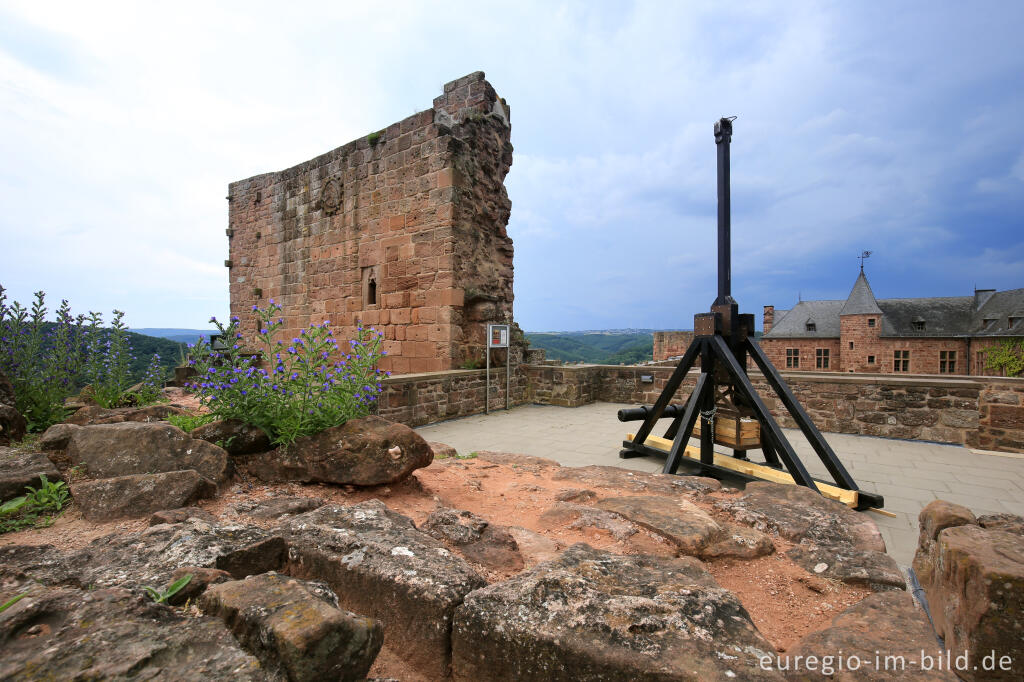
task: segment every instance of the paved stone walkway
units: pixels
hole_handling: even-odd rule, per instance
[[[890,552],[901,565],[910,565],[917,543],[917,515],[924,505],[937,498],[965,505],[977,514],[1007,512],[1024,515],[1024,455],[986,453],[957,446],[839,434],[824,434],[860,488],[885,495],[885,509],[897,515],[893,518],[866,511],[880,528]],[[620,423],[615,416],[619,409],[630,405],[595,403],[577,408],[530,405],[428,425],[416,429],[426,440],[448,443],[464,455],[480,449],[522,453],[554,459],[565,466],[611,465],[645,471],[661,471],[663,460],[651,457],[620,460],[618,453],[626,433],[635,431],[639,423]],[[786,429],[786,435],[813,476],[831,481],[813,450],[798,430]],[[661,435],[669,423],[665,419],[654,435]],[[751,458],[758,461],[758,451],[750,451]]]

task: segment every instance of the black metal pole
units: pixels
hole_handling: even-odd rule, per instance
[[[715,139],[717,147],[718,220],[718,295],[713,305],[728,305],[736,302],[731,295],[731,227],[730,182],[730,149],[732,130],[732,119],[723,117],[714,126]]]

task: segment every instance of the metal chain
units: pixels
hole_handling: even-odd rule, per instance
[[[705,422],[707,422],[710,431],[711,441],[714,444],[715,432],[715,421],[717,410],[717,406],[713,406],[711,410],[705,411],[701,410],[700,415]]]

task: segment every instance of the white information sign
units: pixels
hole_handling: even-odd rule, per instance
[[[509,345],[509,325],[493,324],[488,324],[488,348],[507,348]]]

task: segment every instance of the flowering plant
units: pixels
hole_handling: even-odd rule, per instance
[[[58,310],[55,324],[46,323],[45,292],[35,292],[35,301],[29,311],[16,301],[8,307],[4,290],[0,285],[0,368],[8,377],[14,387],[16,407],[26,419],[29,431],[42,430],[64,418],[63,401],[75,391],[75,383],[83,355],[82,336],[82,317],[72,318],[69,303],[63,299]]]
[[[223,419],[238,419],[262,428],[274,443],[287,446],[300,436],[309,435],[367,414],[382,389],[381,378],[390,373],[379,370],[376,365],[385,352],[380,350],[382,334],[373,329],[359,326],[356,339],[349,341],[350,352],[342,353],[328,321],[312,325],[287,343],[273,338],[285,322],[277,317],[282,308],[271,299],[267,309],[252,306],[260,321],[258,336],[262,346],[262,359],[269,369],[261,367],[260,356],[243,353],[237,316],[225,325],[211,318],[220,333],[221,345],[215,349],[204,337],[192,348],[190,365],[196,369],[196,377],[187,385],[214,414]]]

